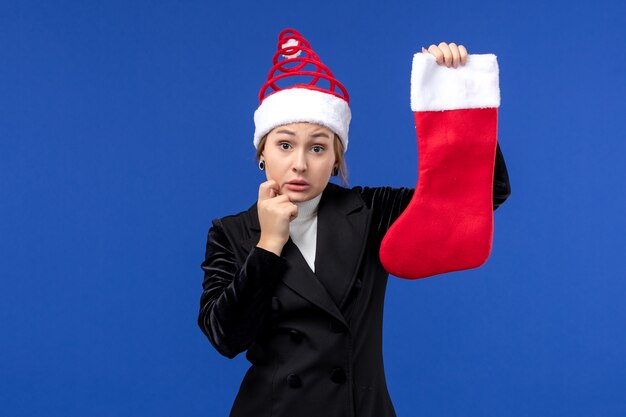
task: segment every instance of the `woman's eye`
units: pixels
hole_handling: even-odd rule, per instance
[[[279,147],[283,150],[288,150],[291,146],[291,144],[286,142],[281,142],[280,144],[279,142]],[[315,153],[319,153],[323,151],[324,149],[324,147],[319,145],[316,145],[311,148],[313,149]]]

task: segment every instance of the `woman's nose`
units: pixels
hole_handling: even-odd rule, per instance
[[[292,165],[292,169],[295,171],[304,171],[307,169],[307,165],[306,156],[301,152],[296,152],[294,156],[294,159]]]

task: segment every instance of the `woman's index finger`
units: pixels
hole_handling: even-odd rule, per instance
[[[259,200],[264,200],[275,197],[277,194],[277,185],[276,181],[272,180],[268,180],[260,184],[259,189]]]

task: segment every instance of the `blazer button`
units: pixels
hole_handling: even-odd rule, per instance
[[[299,343],[302,341],[302,333],[295,329],[290,329],[288,332],[294,342]]]
[[[281,310],[281,304],[279,299],[277,298],[279,297],[272,297],[271,306],[272,311],[276,311],[277,312]]]
[[[293,374],[289,374],[287,378],[287,382],[290,387],[295,388],[301,387],[302,383],[301,380],[298,375],[291,373]]]
[[[335,368],[331,371],[330,376],[331,380],[335,383],[339,384],[343,384],[346,380],[346,375],[343,369],[339,368]]]
[[[334,333],[343,333],[346,331],[345,330],[344,326],[340,323],[336,321],[331,321],[330,324],[330,330]]]

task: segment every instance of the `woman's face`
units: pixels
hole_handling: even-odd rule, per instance
[[[265,161],[265,170],[267,179],[276,181],[280,188],[279,193],[287,195],[291,202],[300,202],[312,199],[320,194],[325,188],[328,183],[335,163],[334,140],[334,133],[328,128],[313,123],[292,123],[276,127],[268,134],[261,159]],[[293,182],[301,182],[306,184],[302,185],[289,184]]]

